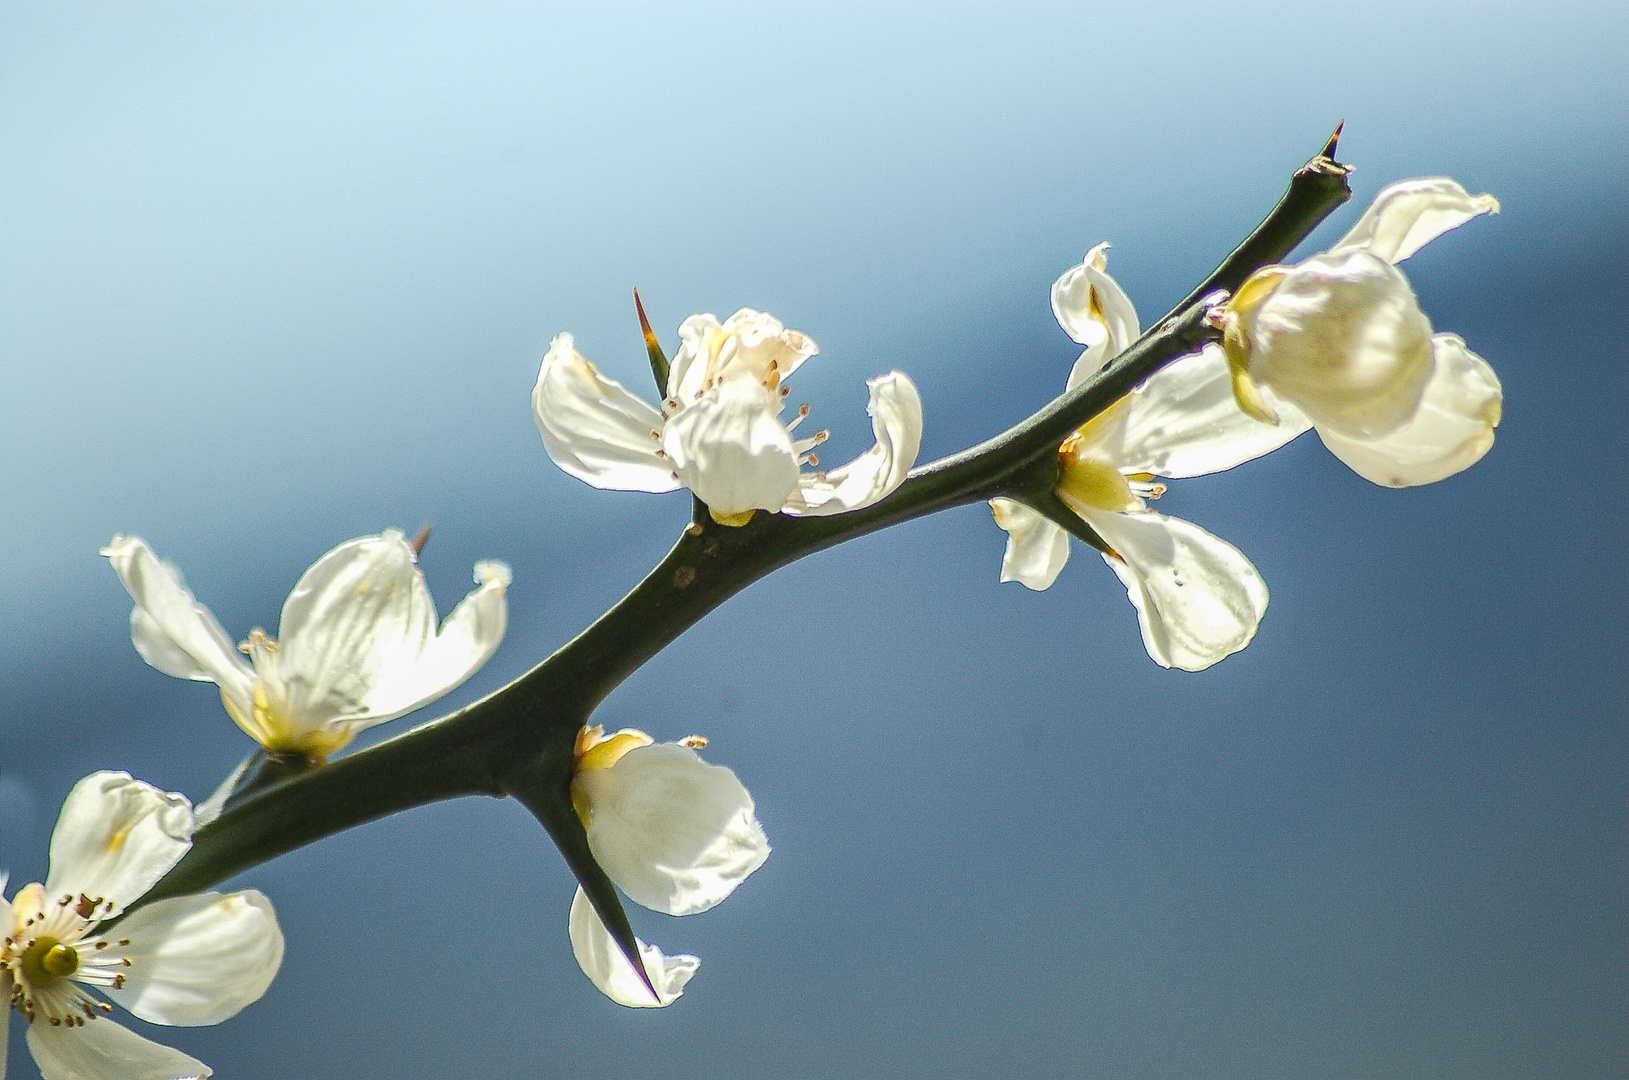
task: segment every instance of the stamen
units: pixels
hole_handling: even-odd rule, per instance
[[[680,745],[693,749],[700,749],[704,748],[708,745],[709,741],[706,737],[699,735],[691,735],[678,740]]]

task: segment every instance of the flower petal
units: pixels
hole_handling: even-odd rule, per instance
[[[693,749],[672,742],[631,749],[610,768],[580,771],[573,781],[573,793],[590,812],[587,834],[591,852],[615,884],[639,904],[674,916],[702,912],[718,904],[767,859],[771,849],[756,817],[752,798],[730,768],[706,764]]]
[[[1413,415],[1432,367],[1431,328],[1403,275],[1391,265],[1363,250],[1352,249],[1339,253],[1315,256],[1289,270],[1253,313],[1253,350],[1248,360],[1250,378],[1301,409],[1317,427],[1355,438],[1371,438],[1392,431]]]
[[[402,657],[396,674],[381,679],[366,697],[367,716],[351,723],[358,730],[403,715],[445,695],[468,679],[488,661],[504,637],[507,625],[507,589],[512,579],[509,566],[493,559],[476,563],[473,576],[479,587],[468,594],[442,622],[439,630],[414,658]]]
[[[1354,440],[1326,430],[1319,433],[1327,448],[1364,478],[1388,487],[1416,486],[1436,482],[1470,467],[1491,448],[1502,411],[1502,390],[1496,374],[1484,360],[1468,350],[1457,335],[1439,334],[1433,338],[1434,368],[1415,415],[1399,429],[1373,440]]]
[[[1013,500],[998,498],[990,503],[997,524],[1009,534],[1000,575],[1000,582],[1018,581],[1033,590],[1040,591],[1051,587],[1069,557],[1069,534],[1039,513]]]
[[[178,793],[167,793],[121,772],[97,772],[78,781],[65,800],[50,843],[50,869],[44,891],[53,902],[65,896],[101,898],[112,906],[99,909],[99,919],[112,918],[141,896],[179,861],[191,845],[194,822],[190,801]]]
[[[1118,444],[1101,452],[1127,473],[1148,473],[1171,478],[1191,477],[1224,471],[1277,449],[1310,428],[1312,423],[1290,403],[1273,401],[1279,424],[1266,424],[1241,411],[1234,396],[1231,373],[1222,348],[1212,344],[1201,351],[1164,366],[1127,397],[1122,422],[1111,431]]]
[[[224,692],[245,703],[249,702],[254,673],[208,608],[198,603],[173,565],[160,561],[151,548],[138,537],[116,536],[100,553],[108,558],[138,607],[132,613],[132,641],[143,659],[166,674],[219,684]]]
[[[81,1027],[57,1026],[42,1022],[29,1025],[27,1043],[44,1080],[190,1080],[212,1076],[212,1069],[178,1050],[148,1040],[105,1018],[98,1018]]]
[[[1074,341],[1088,347],[1071,376],[1071,387],[1135,341],[1140,335],[1140,326],[1134,306],[1123,290],[1106,271],[1106,252],[1110,244],[1102,243],[1093,248],[1081,263],[1069,269],[1054,283],[1051,294],[1053,310],[1060,324]],[[1082,370],[1090,355],[1097,366]]]
[[[668,956],[657,947],[635,938],[643,963],[659,996],[657,1001],[652,999],[650,991],[603,924],[580,885],[576,891],[570,910],[569,931],[574,953],[580,967],[602,993],[620,1005],[641,1008],[665,1007],[682,995],[683,988],[699,967],[699,958],[684,954]]]
[[[412,549],[397,529],[348,541],[327,552],[303,574],[284,603],[274,670],[286,702],[287,720],[302,732],[317,730],[336,720],[377,719],[370,700],[393,680],[414,680],[413,666],[435,637],[436,611]]]
[[[663,415],[615,381],[606,378],[575,349],[573,335],[564,333],[555,336],[542,362],[532,398],[535,419],[549,457],[566,473],[598,488],[659,493],[678,489],[670,466],[656,453],[660,444],[653,434],[663,429]]]
[[[1199,671],[1244,648],[1255,634],[1268,603],[1268,591],[1257,570],[1238,549],[1189,522],[1151,512],[1128,514],[1089,512],[1084,517],[1121,558],[1103,557],[1120,577],[1137,612],[1145,646],[1151,658],[1163,667]]]
[[[798,463],[789,434],[777,417],[780,398],[749,376],[740,372],[721,381],[716,387],[672,417],[664,430],[663,447],[681,482],[718,516],[741,515],[757,509],[779,512],[798,485]]]
[[[897,370],[867,381],[870,394],[867,412],[873,418],[874,446],[847,464],[824,474],[800,474],[798,488],[785,507],[787,513],[797,516],[823,516],[851,511],[876,503],[894,491],[904,481],[919,452],[923,426],[922,400],[911,379]]]
[[[508,570],[502,563],[482,562],[476,568],[481,587],[469,594],[437,632],[435,607],[412,550],[398,530],[345,542],[320,558],[299,580],[284,606],[276,661],[291,723],[304,732],[342,721],[355,729],[395,718],[452,690],[482,665],[499,643],[506,626]]]
[[[258,890],[231,894],[207,893],[159,900],[132,913],[118,928],[119,937],[132,943],[126,947],[115,946],[97,955],[99,960],[131,959],[122,988],[106,988],[108,996],[138,1017],[151,1023],[182,1026],[219,1024],[264,995],[277,973],[284,953],[284,939],[271,904]]]
[[[1381,191],[1353,228],[1329,250],[1330,254],[1353,250],[1364,250],[1392,264],[1405,260],[1430,241],[1480,215],[1500,211],[1498,200],[1488,194],[1473,197],[1458,182],[1446,177],[1409,179],[1390,185]]]
[[[711,314],[692,315],[680,326],[681,346],[670,367],[668,394],[684,408],[717,381],[742,372],[755,381],[777,387],[819,349],[807,335],[788,329],[775,317],[749,308],[741,308],[721,323]]]

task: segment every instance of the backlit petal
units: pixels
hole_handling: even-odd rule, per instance
[[[1353,228],[1329,250],[1331,254],[1358,248],[1394,264],[1405,260],[1430,241],[1480,215],[1499,212],[1499,202],[1492,195],[1471,196],[1457,181],[1444,177],[1405,180],[1391,185],[1381,191]]]
[[[578,772],[572,790],[591,815],[587,830],[591,851],[614,883],[639,905],[674,915],[685,915],[707,910],[720,902],[765,861],[771,851],[748,792],[729,768],[707,764],[690,748],[671,742],[634,748],[609,768]]]
[[[496,647],[506,625],[507,566],[487,561],[476,568],[481,586],[466,597],[438,633],[435,607],[412,550],[399,531],[350,540],[322,556],[300,579],[284,605],[277,665],[291,719],[303,731],[340,721],[359,727],[391,719],[446,693],[478,669]]]
[[[822,516],[856,510],[880,501],[903,483],[919,452],[923,426],[922,404],[918,390],[905,374],[894,371],[868,381],[870,396],[867,413],[873,418],[874,446],[849,463],[824,474],[800,474],[798,489],[785,508],[792,515]]]
[[[400,531],[390,530],[348,541],[327,552],[303,574],[283,605],[277,666],[290,713],[301,729],[314,729],[334,720],[369,716],[371,696],[391,679],[412,678],[412,665],[434,638],[437,613],[413,552]]]
[[[486,663],[503,639],[507,625],[507,589],[512,579],[508,565],[492,559],[475,564],[474,578],[479,587],[467,595],[443,621],[438,632],[416,656],[401,658],[397,674],[381,678],[364,700],[368,715],[353,724],[363,728],[399,716],[437,699],[463,683]]]
[[[745,373],[731,376],[672,418],[664,429],[663,446],[680,480],[717,515],[734,516],[758,509],[780,512],[798,483],[798,464],[789,434],[776,416],[780,398]]]
[[[1037,512],[1013,500],[998,498],[991,501],[991,507],[998,525],[1009,534],[1002,564],[1000,582],[1018,581],[1033,590],[1045,590],[1052,585],[1066,563],[1069,555],[1069,534]]]
[[[1463,340],[1453,334],[1439,334],[1433,339],[1434,369],[1414,416],[1394,432],[1369,441],[1349,439],[1332,432],[1319,432],[1326,446],[1356,472],[1375,483],[1391,487],[1416,486],[1435,482],[1461,471],[1478,461],[1491,448],[1502,411],[1502,390],[1496,375],[1486,362],[1466,348]]]
[[[1101,348],[1102,355],[1096,358],[1099,366],[1126,348],[1140,336],[1140,327],[1134,306],[1123,290],[1106,271],[1107,242],[1093,248],[1082,262],[1066,271],[1053,285],[1051,294],[1053,310],[1060,324],[1074,341],[1088,347],[1088,353]],[[1076,381],[1092,373],[1078,365],[1072,378]]]
[[[573,337],[568,332],[556,336],[542,362],[533,394],[534,418],[551,459],[568,474],[601,489],[665,492],[678,488],[670,467],[656,452],[661,444],[652,432],[660,432],[664,421],[660,412],[613,380],[607,379],[575,349]]]
[[[575,956],[581,968],[601,992],[619,1004],[630,1007],[665,1007],[682,995],[683,988],[699,967],[698,957],[684,954],[667,956],[657,947],[635,938],[643,964],[660,998],[653,999],[650,991],[603,924],[582,888],[578,886],[570,909],[569,932]]]
[[[136,1016],[151,1023],[181,1026],[217,1024],[263,996],[279,970],[285,942],[270,902],[257,890],[232,894],[207,893],[160,900],[136,910],[118,926],[118,936],[131,942],[128,947],[113,946],[105,952],[108,959],[127,957],[132,961],[122,988],[108,988],[105,993]]]
[[[43,1022],[31,1024],[28,1029],[27,1043],[44,1080],[186,1080],[209,1077],[212,1073],[209,1067],[179,1051],[148,1040],[104,1017],[86,1023],[83,1027],[56,1026]]]
[[[182,794],[164,792],[121,772],[99,772],[79,780],[67,797],[52,835],[46,895],[53,902],[64,896],[103,898],[114,906],[100,908],[98,918],[111,918],[141,896],[177,863],[191,845],[194,822],[191,804]]]
[[[175,566],[162,562],[141,538],[118,536],[100,553],[107,557],[138,606],[132,614],[132,640],[139,654],[150,664],[169,675],[219,683],[223,691],[247,704],[254,673],[210,611],[195,600]]]
[[[1304,412],[1317,427],[1355,438],[1371,438],[1392,431],[1413,415],[1432,367],[1431,329],[1403,275],[1389,264],[1361,249],[1314,257],[1291,269],[1253,313],[1253,349],[1248,361],[1250,377]]]
[[[1087,513],[1088,522],[1121,558],[1103,556],[1125,585],[1138,616],[1144,642],[1150,657],[1162,666],[1197,672],[1244,648],[1253,637],[1268,605],[1268,591],[1258,572],[1238,549],[1184,520],[1148,512],[1131,514]]]
[[[1148,473],[1171,478],[1191,477],[1223,471],[1277,449],[1311,427],[1311,423],[1293,404],[1273,401],[1280,423],[1268,425],[1242,412],[1234,396],[1230,370],[1221,347],[1212,344],[1201,351],[1165,365],[1129,396],[1121,423],[1112,432],[1118,443],[1101,451],[1127,473]]]
[[[711,314],[692,315],[680,327],[681,346],[670,367],[668,394],[684,408],[718,381],[741,373],[760,383],[777,386],[819,350],[814,342],[799,331],[786,329],[780,321],[769,314],[743,307],[721,323]]]

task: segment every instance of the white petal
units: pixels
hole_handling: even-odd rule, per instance
[[[670,366],[668,396],[686,407],[716,381],[743,373],[757,382],[778,385],[799,368],[805,360],[819,352],[814,342],[801,332],[785,329],[780,321],[763,312],[743,307],[721,323],[711,314],[699,314],[686,319],[680,327],[681,345]]]
[[[132,640],[142,658],[166,674],[218,683],[224,691],[247,704],[254,675],[212,613],[195,599],[175,567],[161,561],[141,538],[116,536],[101,553],[108,558],[138,606],[132,614]]]
[[[1491,195],[1472,196],[1457,182],[1445,177],[1410,179],[1390,185],[1381,191],[1353,228],[1331,249],[1330,253],[1361,249],[1394,264],[1405,260],[1430,241],[1482,214],[1499,211],[1499,202]]]
[[[190,802],[181,794],[164,792],[121,772],[98,772],[79,781],[67,796],[52,836],[46,895],[53,902],[69,895],[104,899],[114,906],[100,909],[98,918],[111,918],[141,896],[179,861],[191,845],[194,820]]]
[[[1103,452],[1126,473],[1148,473],[1176,479],[1224,471],[1277,449],[1311,427],[1311,422],[1288,402],[1273,402],[1281,422],[1276,426],[1263,423],[1244,413],[1237,404],[1225,355],[1220,347],[1212,344],[1200,352],[1165,365],[1129,396],[1122,422],[1113,432],[1119,443]]]
[[[555,336],[542,362],[533,395],[534,418],[551,459],[568,474],[601,489],[667,492],[679,487],[667,463],[655,453],[660,446],[653,434],[664,426],[661,413],[614,381],[606,378],[575,350],[572,335],[564,333]]]
[[[446,693],[473,673],[492,653],[505,630],[508,569],[499,563],[482,563],[476,570],[482,585],[463,600],[438,636],[435,607],[412,550],[398,530],[348,541],[322,556],[298,581],[283,608],[277,666],[291,721],[302,732],[338,721],[359,727],[389,720]]]
[[[504,637],[507,625],[507,589],[512,579],[508,565],[493,559],[475,564],[474,579],[480,586],[466,596],[443,621],[439,630],[416,657],[399,657],[396,676],[382,677],[365,699],[368,716],[352,723],[356,727],[369,726],[410,712],[448,693],[468,679],[488,661]]]
[[[779,512],[798,483],[798,463],[789,434],[776,416],[780,399],[747,374],[737,374],[722,381],[698,401],[690,403],[667,423],[662,444],[680,480],[718,516],[732,516],[758,509]]]
[[[1045,590],[1052,585],[1066,563],[1069,555],[1069,534],[1037,512],[1015,501],[999,498],[990,501],[997,525],[1009,533],[1000,575],[1000,582],[1018,581],[1033,590]]]
[[[148,1040],[105,1018],[97,1018],[80,1027],[56,1026],[43,1022],[29,1025],[27,1043],[44,1080],[187,1080],[208,1077],[213,1073],[209,1067],[179,1051]]]
[[[667,956],[657,947],[635,939],[643,964],[660,998],[653,1001],[650,991],[603,924],[580,885],[570,908],[569,931],[575,956],[581,968],[601,992],[619,1004],[630,1007],[665,1007],[682,995],[683,988],[699,967],[698,957],[684,954]]]
[[[1106,242],[1093,248],[1082,262],[1064,273],[1053,285],[1051,294],[1053,310],[1060,324],[1073,340],[1087,347],[1098,366],[1125,349],[1140,336],[1140,327],[1134,306],[1123,290],[1106,271]],[[1070,385],[1096,371],[1095,367],[1085,371],[1078,362]]]
[[[1361,249],[1316,256],[1292,268],[1253,313],[1254,347],[1249,359],[1250,377],[1299,408],[1319,427],[1352,437],[1371,438],[1395,429],[1413,415],[1432,367],[1430,323],[1420,311],[1406,279],[1393,266]]]
[[[901,485],[918,456],[923,428],[922,398],[913,382],[901,372],[894,371],[867,381],[870,395],[867,413],[873,418],[874,446],[849,463],[823,474],[800,474],[798,490],[786,506],[786,513],[801,516],[822,516],[860,509],[880,501]]]
[[[1453,334],[1439,334],[1433,339],[1434,369],[1415,415],[1399,429],[1370,441],[1349,439],[1332,432],[1319,432],[1326,446],[1356,472],[1375,483],[1391,487],[1416,486],[1435,482],[1462,471],[1479,460],[1491,448],[1502,411],[1502,390],[1496,375],[1486,362],[1466,348],[1463,340]]]
[[[1197,672],[1244,648],[1253,637],[1268,605],[1268,591],[1258,572],[1238,549],[1184,520],[1149,512],[1132,514],[1088,513],[1087,520],[1122,558],[1103,557],[1121,579],[1137,612],[1144,642],[1151,659],[1162,666]]]
[[[580,771],[573,781],[573,790],[592,814],[586,831],[591,851],[613,882],[638,904],[676,916],[704,911],[718,904],[765,861],[771,851],[748,792],[729,768],[707,764],[690,748],[671,742],[632,749],[610,768]]]
[[[135,911],[118,926],[118,936],[131,942],[130,946],[105,950],[107,959],[130,958],[123,988],[107,988],[105,993],[136,1016],[151,1023],[179,1026],[196,1026],[220,1023],[264,995],[277,973],[283,957],[284,940],[270,901],[254,890],[231,894],[207,893],[160,900]]]

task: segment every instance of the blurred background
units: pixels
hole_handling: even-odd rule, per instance
[[[1059,392],[1076,351],[1049,314],[1048,286],[1095,243],[1151,323],[1253,226],[1341,118],[1356,195],[1307,245],[1326,246],[1390,180],[1448,173],[1505,208],[1435,242],[1405,266],[1427,313],[1496,366],[1507,392],[1498,445],[1470,472],[1423,490],[1383,491],[1350,474],[1311,437],[1229,474],[1176,483],[1161,505],[1243,548],[1273,588],[1272,609],[1251,648],[1198,676],[1155,667],[1114,574],[1082,548],[1049,593],[996,583],[1004,537],[983,507],[964,508],[817,555],[751,587],[634,676],[597,716],[669,739],[700,731],[753,791],[776,854],[726,905],[682,921],[631,908],[640,936],[703,961],[683,999],[665,1011],[619,1010],[576,970],[565,929],[573,882],[538,825],[515,803],[472,800],[427,807],[320,842],[243,876],[275,899],[290,948],[267,998],[217,1029],[143,1030],[239,1078],[442,1077],[1604,1077],[1629,1073],[1629,907],[1624,314],[1629,308],[1629,9],[1616,3],[658,5],[392,3],[5,4],[0,13],[0,856],[15,883],[41,878],[56,808],[80,775],[113,767],[202,799],[249,748],[210,687],[161,676],[129,646],[127,596],[96,549],[118,531],[147,538],[235,635],[275,625],[285,593],[316,556],[350,536],[435,522],[421,565],[444,613],[467,591],[477,558],[512,564],[512,629],[495,659],[463,688],[380,737],[496,689],[574,635],[654,565],[687,520],[686,497],[594,492],[550,465],[529,414],[538,358],[558,330],[639,393],[649,381],[629,292],[637,285],[668,347],[687,314],[755,306],[812,335],[823,351],[793,382],[842,461],[870,444],[863,379],[896,366],[915,377],[927,405],[926,460],[999,432]],[[10,1075],[36,1075],[14,1024]]]

